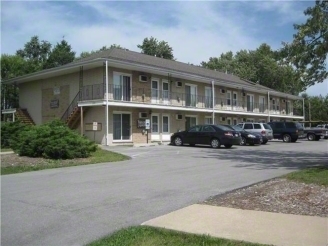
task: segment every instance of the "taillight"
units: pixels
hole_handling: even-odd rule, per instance
[[[227,136],[232,136],[234,135],[230,132],[225,132],[224,135]]]
[[[263,135],[267,134],[266,133],[266,131],[262,130],[261,133]]]

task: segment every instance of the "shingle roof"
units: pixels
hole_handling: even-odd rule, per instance
[[[99,58],[108,58],[116,60],[124,61],[146,65],[174,71],[181,72],[208,78],[215,80],[219,80],[241,84],[246,86],[252,86],[258,89],[265,89],[273,91],[272,89],[240,78],[236,76],[231,74],[227,74],[222,72],[213,70],[198,66],[188,64],[176,61],[165,59],[136,52],[123,49],[115,48],[111,48],[111,49],[99,52],[94,53],[89,56],[85,58],[80,59],[74,62],[82,62],[91,60]]]

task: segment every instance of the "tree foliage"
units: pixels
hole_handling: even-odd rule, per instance
[[[149,37],[151,38],[145,38],[142,43],[142,44],[137,45],[138,48],[141,49],[141,53],[142,53],[153,56],[160,57],[165,59],[174,60],[173,50],[171,46],[169,46],[167,42],[163,41],[159,41],[155,38],[153,37]]]
[[[126,49],[121,46],[116,44],[112,44],[112,45],[108,47],[109,46],[104,46],[101,48],[95,51],[93,50],[89,52],[86,51],[82,52],[81,52],[80,56],[75,59],[77,60],[88,57],[89,56],[96,53],[111,49],[111,48]]]
[[[270,46],[266,44],[262,44],[255,50],[243,50],[239,51],[234,54],[230,51],[226,53],[222,53],[219,57],[211,57],[208,62],[201,62],[202,66],[210,69],[214,69],[241,77],[242,78],[276,90],[296,95],[304,90],[304,87],[297,73],[291,65],[280,62],[276,51],[273,51]]]
[[[302,93],[302,95],[301,95],[304,99],[305,116],[305,120],[308,121],[312,120],[313,121],[321,121],[328,122],[328,94],[325,96],[320,95],[318,96],[310,96],[306,93]]]
[[[295,66],[307,87],[324,81],[328,76],[327,65],[328,43],[328,1],[319,0],[315,2],[315,5],[306,9],[304,13],[308,18],[304,24],[295,24],[294,28],[297,32],[294,36],[292,43],[283,43],[283,47],[280,52],[282,57]]]
[[[75,58],[75,53],[76,52],[72,51],[71,45],[68,44],[67,41],[63,40],[61,42],[56,44],[56,45],[51,51],[49,54],[48,58],[45,62],[43,66],[44,69],[56,67],[64,65],[73,62]]]

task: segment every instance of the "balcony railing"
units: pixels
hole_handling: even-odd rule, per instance
[[[108,100],[113,101],[132,102],[150,104],[168,105],[175,106],[201,108],[213,109],[213,101],[211,96],[196,95],[188,93],[176,92],[172,92],[165,90],[161,90],[146,88],[139,88],[109,84],[108,87]],[[216,97],[214,103],[214,108],[219,110],[260,113],[267,114],[269,113],[267,104],[259,103],[252,101],[248,101],[246,97],[242,100],[238,100],[221,97]],[[92,85],[83,86],[82,90],[81,101],[101,99],[106,99],[106,92],[104,84],[96,84]],[[270,114],[289,115],[293,115],[294,112],[293,107],[285,108],[280,107],[277,105],[270,105]]]

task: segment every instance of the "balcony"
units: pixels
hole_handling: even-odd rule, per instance
[[[143,88],[138,88],[127,86],[120,86],[109,84],[108,89],[108,100],[113,101],[130,102],[157,105],[163,105],[185,107],[207,109],[213,109],[213,101],[211,96],[196,95],[185,93],[166,91],[168,90],[162,90]],[[238,100],[221,97],[216,97],[214,101],[214,108],[217,110],[243,112],[269,114],[267,104],[257,103],[253,101],[249,101],[245,98],[242,100]],[[105,87],[104,84],[85,85],[82,89],[82,92],[80,97],[80,101],[97,100],[102,99],[100,100],[106,99]],[[275,105],[271,105],[270,110],[270,114],[285,115],[293,115],[293,108],[281,109]]]

